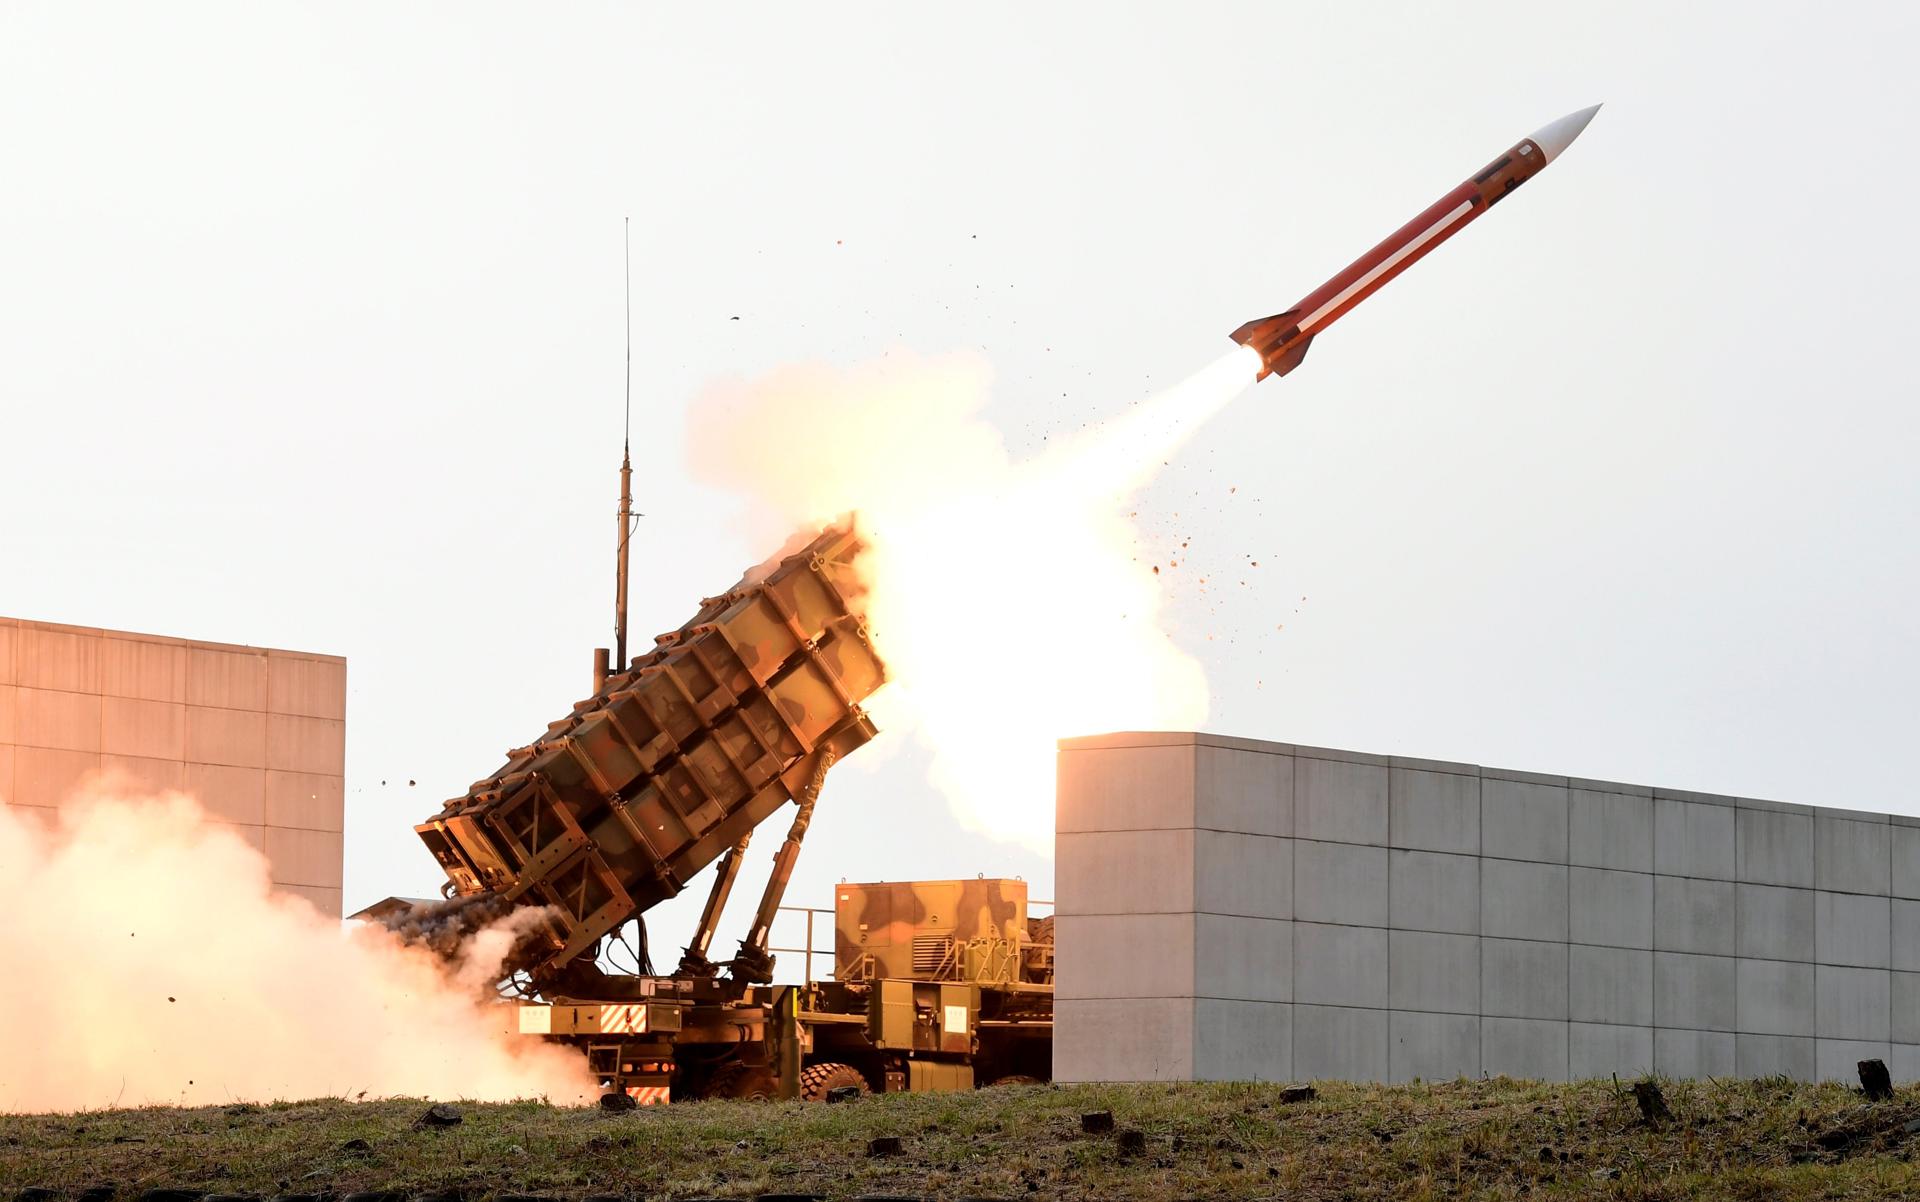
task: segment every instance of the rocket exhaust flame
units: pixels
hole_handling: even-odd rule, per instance
[[[909,730],[931,753],[930,777],[966,826],[1051,853],[1055,740],[1070,735],[1127,728],[1192,728],[1205,720],[1209,694],[1202,669],[1160,628],[1161,584],[1151,565],[1138,560],[1125,502],[1195,430],[1251,384],[1261,366],[1256,350],[1240,347],[1199,374],[1076,439],[1019,462],[979,411],[988,397],[988,371],[973,357],[895,357],[853,368],[795,367],[713,389],[700,403],[691,453],[702,476],[751,499],[756,536],[773,543],[793,529],[854,512],[871,546],[863,561],[869,620],[893,680],[868,706],[883,729]]]
[[[450,965],[370,924],[342,925],[302,900],[271,893],[266,861],[231,828],[208,822],[196,802],[177,793],[145,798],[98,785],[69,802],[52,828],[0,805],[0,962],[13,966],[16,987],[0,991],[0,1109],[18,1112],[161,1104],[189,1105],[353,1095],[493,1099],[545,1096],[558,1103],[586,1103],[599,1092],[583,1061],[560,1048],[509,1037],[506,1020],[483,1000],[527,918],[479,925]]]

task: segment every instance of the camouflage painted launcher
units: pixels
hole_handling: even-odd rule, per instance
[[[886,680],[885,670],[869,639],[852,562],[861,545],[850,527],[834,526],[766,572],[705,603],[692,620],[603,686],[535,744],[511,752],[507,765],[416,830],[445,870],[455,896],[495,894],[512,903],[551,905],[558,913],[548,964],[562,964],[587,951],[625,920],[680,892],[692,877],[808,786],[820,762],[856,749],[876,733],[860,704]]]

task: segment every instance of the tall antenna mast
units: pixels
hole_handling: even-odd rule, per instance
[[[630,217],[623,218],[623,258],[625,289],[625,388],[623,430],[623,456],[620,472],[619,536],[617,544],[615,646],[614,672],[625,672],[630,667],[627,648],[629,544],[634,525],[632,508],[630,446],[631,422],[631,284]]]

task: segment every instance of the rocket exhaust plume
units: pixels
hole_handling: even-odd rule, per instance
[[[599,1092],[582,1059],[561,1049],[508,1035],[505,1020],[489,1010],[486,992],[520,933],[519,915],[479,928],[450,965],[372,925],[343,926],[300,899],[272,894],[265,859],[229,828],[206,821],[197,803],[184,795],[133,796],[103,784],[70,801],[52,827],[0,805],[0,958],[13,978],[0,995],[0,1111],[32,1111],[358,1095],[496,1099],[544,1096],[557,1103],[585,1103]]]
[[[701,399],[692,436],[692,458],[702,477],[749,498],[755,537],[774,544],[793,530],[854,513],[871,547],[863,559],[869,621],[893,680],[868,706],[883,729],[908,730],[931,751],[930,777],[966,826],[1051,853],[1055,740],[1110,729],[1197,728],[1207,715],[1208,689],[1201,667],[1160,626],[1161,586],[1153,565],[1139,560],[1125,502],[1195,430],[1253,382],[1262,365],[1256,350],[1239,348],[1195,376],[1078,438],[1019,462],[981,414],[991,375],[978,358],[896,356],[847,369],[807,364],[716,387]]]

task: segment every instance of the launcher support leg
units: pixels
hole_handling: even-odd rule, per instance
[[[678,966],[677,975],[691,977],[712,977],[718,968],[708,957],[719,920],[741,868],[751,835],[749,831],[727,850],[717,868],[715,878],[692,941],[685,950]]]
[[[814,770],[798,801],[798,810],[785,840],[775,856],[774,865],[748,936],[741,942],[739,952],[731,964],[732,975],[739,980],[755,983],[771,983],[774,959],[768,950],[771,927],[789,882],[827,772],[837,756],[831,746],[820,749]]]

